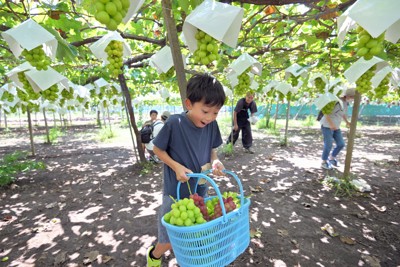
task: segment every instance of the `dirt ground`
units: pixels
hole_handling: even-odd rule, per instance
[[[364,127],[357,130],[358,135],[353,154],[352,173],[366,180],[371,186],[372,192],[345,197],[336,195],[334,190],[321,183],[327,175],[335,176],[343,171],[344,165],[336,171],[324,171],[319,168],[322,142],[318,128],[289,130],[289,147],[280,146],[279,138],[259,130],[254,132],[254,155],[243,153],[239,138],[233,157],[220,156],[227,169],[234,171],[241,179],[246,196],[251,196],[250,217],[250,226],[252,234],[250,245],[230,266],[400,266],[400,129],[393,127]],[[1,266],[145,266],[145,250],[157,239],[156,213],[160,204],[162,182],[161,165],[156,165],[150,173],[143,173],[135,161],[131,140],[127,137],[110,143],[101,143],[95,140],[97,129],[92,126],[68,128],[67,133],[56,144],[47,145],[38,138],[35,144],[37,159],[45,163],[48,169],[21,175],[13,187],[0,188],[0,252]],[[0,132],[0,156],[18,150],[31,150],[26,129],[9,133]],[[171,253],[164,257],[163,266],[177,266],[175,256]],[[227,178],[218,178],[217,182],[223,191],[232,185]],[[329,223],[337,234],[332,236],[320,228]],[[343,163],[345,152],[339,157]]]

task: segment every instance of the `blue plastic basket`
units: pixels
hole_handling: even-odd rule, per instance
[[[209,267],[219,267],[228,265],[236,259],[248,246],[250,242],[249,211],[250,199],[244,197],[242,184],[237,176],[233,172],[225,171],[224,172],[234,177],[238,184],[240,191],[240,198],[241,204],[239,209],[226,213],[223,203],[222,196],[216,183],[209,177],[203,173],[189,174],[188,176],[194,178],[205,178],[213,187],[217,196],[205,198],[205,201],[218,197],[222,208],[223,216],[203,224],[191,226],[176,226],[165,222],[163,216],[162,223],[166,228],[168,235],[178,263],[182,267],[200,266]],[[180,184],[179,182],[177,199],[179,200],[179,194]]]

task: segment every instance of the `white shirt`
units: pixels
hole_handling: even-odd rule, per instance
[[[145,144],[146,149],[149,150],[153,150],[154,145],[153,142],[154,139],[158,134],[164,125],[164,123],[160,120],[155,120],[157,121],[153,122],[153,134],[152,138],[153,138],[149,143]]]

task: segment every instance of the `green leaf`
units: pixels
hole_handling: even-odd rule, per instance
[[[66,61],[73,62],[77,56],[77,49],[64,40],[56,30],[45,25],[43,27],[47,30],[52,34],[54,35],[58,42],[57,51],[56,58],[61,61]]]

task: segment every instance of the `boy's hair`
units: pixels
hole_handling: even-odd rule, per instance
[[[204,101],[204,104],[208,106],[213,106],[222,107],[224,103],[226,98],[225,93],[221,84],[216,78],[211,76],[207,74],[196,74],[189,79],[187,87],[187,97],[192,103]]]
[[[255,94],[255,92],[253,91],[248,91],[246,94],[247,97],[254,96]]]
[[[155,110],[151,110],[150,112],[150,116],[151,115],[154,113],[158,115],[158,112]]]

